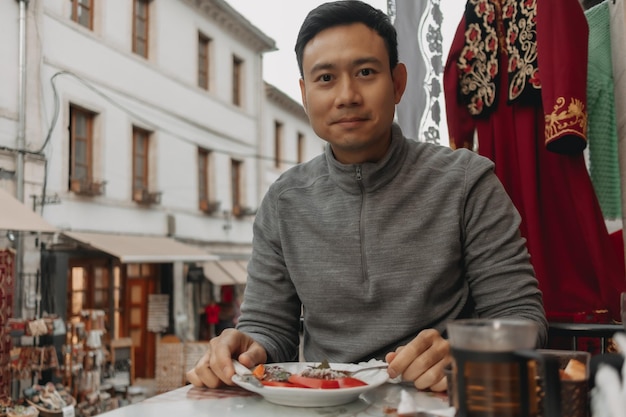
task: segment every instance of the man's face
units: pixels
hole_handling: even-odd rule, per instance
[[[335,158],[343,163],[359,163],[378,160],[384,156],[389,144],[395,107],[400,100],[406,84],[406,68],[399,63],[392,73],[389,67],[389,56],[383,39],[373,30],[360,23],[329,28],[316,35],[305,47],[303,53],[303,77],[300,81],[303,103],[312,127],[317,135],[331,144]]]

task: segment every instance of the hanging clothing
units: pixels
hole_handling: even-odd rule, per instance
[[[589,26],[589,51],[587,89],[588,115],[589,171],[604,217],[611,220],[621,219],[621,190],[617,143],[617,130],[615,112],[614,88],[612,68],[609,6],[606,1],[584,12]]]
[[[525,238],[541,289],[548,318],[608,309],[612,317],[619,318],[619,293],[626,290],[625,273],[614,252],[584,159],[587,123],[586,94],[587,59],[587,22],[578,0],[467,0],[465,12],[452,43],[444,74],[444,86],[450,142],[453,148],[475,148],[474,135],[476,131],[478,153],[495,161],[495,171],[522,216],[521,232]]]
[[[218,323],[219,322],[219,318],[220,308],[218,304],[214,302],[209,303],[205,308],[206,323],[210,325],[214,325]]]

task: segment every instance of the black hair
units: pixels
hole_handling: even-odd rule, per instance
[[[300,75],[303,76],[303,69],[302,62],[304,49],[308,42],[323,30],[337,26],[358,23],[362,23],[377,32],[384,40],[389,56],[390,69],[394,69],[398,62],[397,33],[387,14],[359,0],[342,0],[322,4],[308,13],[298,33],[295,49]]]

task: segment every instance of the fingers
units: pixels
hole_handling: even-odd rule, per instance
[[[212,372],[209,363],[211,356],[211,347],[207,351],[193,368],[186,373],[187,380],[193,385],[197,387],[201,387],[205,386],[211,388],[216,388],[222,385],[222,381]]]
[[[189,382],[195,386],[202,387],[216,388],[222,385],[234,385],[232,378],[235,372],[232,362],[232,358],[237,357],[245,366],[252,367],[259,363],[265,363],[267,355],[263,347],[248,336],[234,329],[228,329],[218,337],[211,339],[207,351],[193,368],[186,373],[186,377]]]
[[[444,391],[447,387],[446,381],[444,373],[444,369],[451,361],[450,349],[449,342],[441,337],[441,336],[435,329],[428,329],[423,331],[414,339],[406,345],[398,348],[395,352],[391,352],[386,355],[386,360],[389,364],[389,373],[392,378],[401,374],[403,380],[412,381],[417,389],[429,389],[435,391]]]

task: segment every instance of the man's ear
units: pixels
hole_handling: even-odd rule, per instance
[[[301,96],[302,102],[305,112],[306,113],[308,114],[308,109],[306,97],[305,88],[305,83],[303,78],[300,78],[299,80],[299,84],[301,92]]]
[[[406,66],[402,63],[398,63],[392,72],[392,79],[394,86],[394,90],[395,104],[399,103],[402,97],[406,87],[407,81],[407,71]]]

